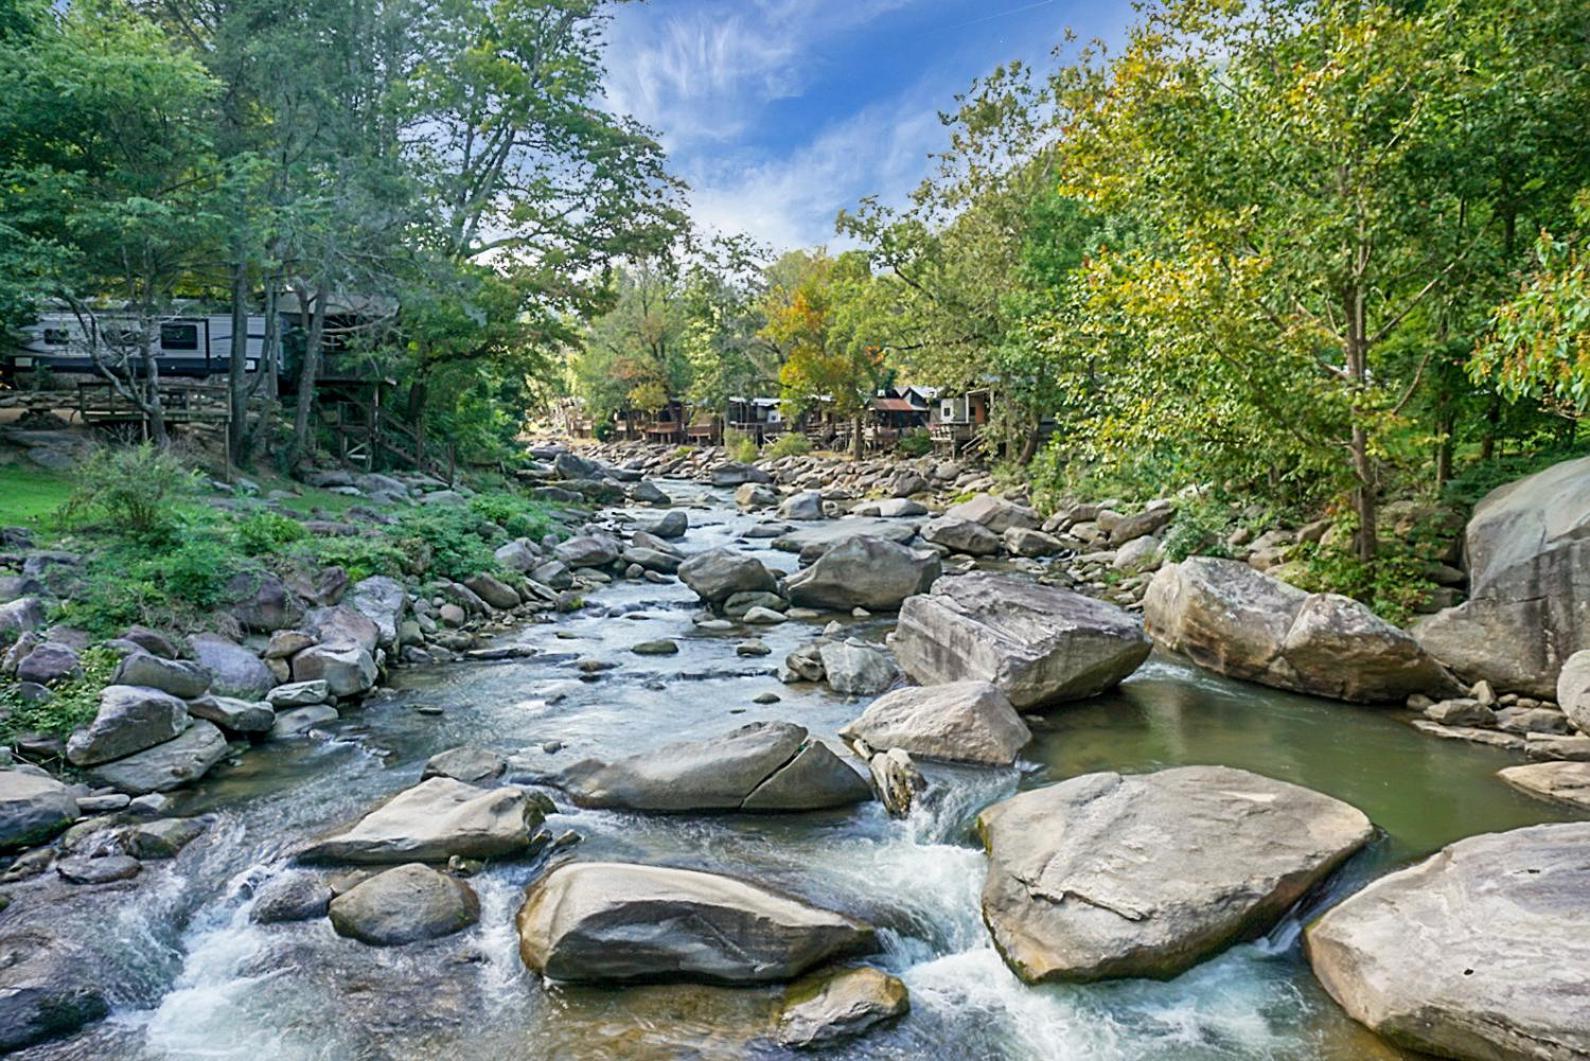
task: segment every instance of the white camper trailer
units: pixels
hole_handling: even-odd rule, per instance
[[[43,368],[58,374],[96,373],[92,352],[95,342],[114,360],[136,346],[138,322],[134,317],[112,313],[99,313],[92,322],[81,321],[74,313],[52,309],[41,313],[35,323],[23,329],[22,342],[5,352],[4,369],[13,377]],[[169,316],[159,319],[156,351],[161,375],[203,377],[228,373],[231,359],[232,319],[229,314]],[[247,370],[252,374],[265,363],[266,318],[260,314],[247,317]],[[281,362],[280,340],[273,354]]]

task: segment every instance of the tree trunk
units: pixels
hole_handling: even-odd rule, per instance
[[[852,441],[852,457],[859,461],[863,455],[863,431],[864,417],[863,413],[859,412],[854,415]]]
[[[1501,397],[1497,394],[1492,394],[1485,416],[1486,425],[1481,440],[1480,461],[1488,461],[1494,457],[1501,416]]]
[[[1364,564],[1372,564],[1376,558],[1378,547],[1377,506],[1378,481],[1374,460],[1370,452],[1368,434],[1363,423],[1364,413],[1359,404],[1363,389],[1368,381],[1368,336],[1364,290],[1356,287],[1349,291],[1346,305],[1348,327],[1346,352],[1346,365],[1354,390],[1352,398],[1350,448],[1355,483],[1351,501],[1358,517],[1357,556]],[[1360,269],[1366,257],[1360,251]]]
[[[231,322],[232,332],[229,351],[228,390],[230,417],[229,430],[229,450],[235,462],[240,462],[247,434],[246,427],[248,401],[246,373],[248,334],[248,316],[247,312],[248,278],[246,258],[239,252],[232,268],[231,304]]]
[[[1455,417],[1450,407],[1450,402],[1445,400],[1438,415],[1437,429],[1441,436],[1436,448],[1435,459],[1435,484],[1438,492],[1451,480],[1453,471]]]
[[[313,297],[314,303],[306,338],[304,358],[299,377],[293,436],[289,453],[289,467],[295,467],[304,456],[313,450],[312,428],[310,422],[315,396],[315,386],[320,366],[322,345],[329,292],[321,287]]]
[[[144,408],[150,441],[162,448],[166,447],[169,443],[159,389],[160,382],[158,360],[153,339],[158,325],[151,314],[143,313],[140,322],[139,341],[139,354],[144,376]]]

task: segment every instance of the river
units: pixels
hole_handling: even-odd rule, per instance
[[[182,796],[177,812],[213,815],[211,828],[171,863],[151,863],[126,905],[63,910],[62,917],[93,917],[97,955],[119,982],[113,1016],[73,1037],[23,1052],[25,1058],[615,1058],[783,1057],[768,1035],[780,991],[663,985],[614,989],[544,985],[521,966],[512,918],[539,862],[496,864],[474,878],[483,913],[475,929],[431,943],[382,950],[337,937],[327,921],[261,926],[249,922],[250,886],[281,867],[292,847],[415,782],[429,755],[469,741],[548,767],[589,755],[609,758],[763,719],[795,721],[828,740],[861,709],[822,686],[780,684],[776,661],[817,632],[799,621],[754,631],[773,651],[767,658],[738,658],[733,646],[747,634],[698,631],[699,604],[684,585],[621,581],[591,596],[587,609],[503,638],[538,650],[528,658],[397,671],[394,686],[336,725],[332,740],[264,744]],[[1390,1058],[1404,1056],[1345,1018],[1314,981],[1300,952],[1297,912],[1263,939],[1239,945],[1172,981],[1026,987],[1007,971],[991,945],[977,908],[985,861],[968,828],[980,808],[1017,790],[1096,770],[1141,771],[1194,762],[1233,765],[1314,788],[1359,806],[1381,831],[1305,908],[1304,915],[1377,875],[1463,836],[1574,816],[1515,792],[1493,776],[1514,755],[1419,735],[1391,712],[1352,707],[1227,680],[1157,654],[1113,695],[1048,713],[1016,769],[926,767],[935,799],[901,822],[877,806],[802,816],[659,817],[568,809],[548,821],[583,837],[571,857],[645,861],[735,873],[878,924],[885,947],[876,960],[910,986],[911,1014],[831,1056],[878,1058],[1185,1059]],[[661,484],[690,508],[689,552],[734,541],[754,519],[738,514],[725,493],[686,483]],[[675,637],[679,655],[647,658],[627,651],[636,641]],[[583,682],[573,661],[592,655],[621,665]],[[738,546],[787,572],[795,557],[746,541]],[[882,618],[853,622],[854,634],[881,641],[890,623]]]

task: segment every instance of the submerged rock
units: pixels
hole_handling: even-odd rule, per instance
[[[1116,685],[1143,663],[1151,647],[1136,619],[1113,605],[1067,590],[1043,586],[1010,576],[976,573],[942,580],[931,594],[913,597],[902,607],[892,646],[903,669],[923,685],[979,679],[997,685],[1017,708],[1039,707],[1094,696]]]
[[[1408,633],[1378,618],[1364,605],[1336,594],[1308,594],[1238,561],[1197,557],[1163,567],[1154,577],[1144,599],[1145,623],[1155,640],[1210,670],[1284,689],[1355,702],[1401,702],[1414,692],[1441,697],[1462,694],[1454,679]]]
[[[876,938],[871,926],[727,876],[691,870],[606,862],[562,865],[531,886],[517,918],[521,957],[530,969],[554,980],[615,982],[657,980],[727,983],[766,983],[792,979],[823,961],[873,950]]]
[[[1412,867],[1382,877],[1334,907],[1305,931],[1306,952],[1317,978],[1349,1015],[1399,1046],[1441,1056],[1467,1058],[1582,1058],[1590,1055],[1590,936],[1585,929],[1585,896],[1590,894],[1590,822],[1545,825],[1465,838]]]
[[[915,550],[880,538],[863,536],[848,539],[829,549],[810,566],[790,576],[786,581],[787,595],[794,605],[845,611],[860,606],[873,611],[896,609],[907,598],[927,591],[942,573],[939,557],[932,552]]]
[[[1115,977],[1171,978],[1228,944],[1266,932],[1296,901],[1371,838],[1371,822],[1352,806],[1304,788],[1228,767],[1189,766],[1129,777],[1110,772],[1090,774],[1012,797],[984,811],[977,820],[991,863],[982,896],[983,915],[997,947],[1015,973],[1025,981],[1089,981]]]
[[[287,870],[269,879],[256,890],[250,916],[258,924],[309,920],[326,916],[333,894],[332,890],[317,874],[304,870]]]
[[[828,975],[819,974],[793,985],[785,997],[779,1017],[777,1038],[781,1045],[798,1048],[818,1046],[861,1035],[876,1025],[903,1016],[909,1009],[909,996],[905,984],[896,977],[872,967],[859,967]]]
[[[572,765],[565,773],[565,784],[572,798],[581,806],[674,813],[709,811],[793,812],[832,808],[869,800],[873,794],[862,777],[821,742],[810,738],[805,728],[786,722],[756,722],[717,737],[672,743],[606,765],[592,761]]]
[[[391,868],[368,878],[330,901],[328,913],[336,933],[375,946],[395,946],[449,935],[477,923],[481,909],[474,889],[467,883],[417,862]]]
[[[864,740],[871,748],[901,748],[915,756],[985,765],[1009,765],[1033,736],[1005,695],[994,685],[981,681],[964,681],[934,686],[901,688],[876,699],[859,717],[840,730],[841,737]]]
[[[482,859],[520,854],[529,847],[532,830],[541,824],[542,814],[523,789],[510,786],[485,790],[445,777],[433,777],[405,790],[361,818],[352,828],[314,841],[298,856],[305,860],[363,863],[446,862],[452,855]]]

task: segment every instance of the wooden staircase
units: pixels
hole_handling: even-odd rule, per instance
[[[426,438],[412,426],[387,412],[381,400],[381,387],[373,386],[359,389],[341,388],[323,393],[319,405],[321,423],[332,436],[335,456],[343,465],[365,471],[374,471],[397,467],[418,471],[451,485],[456,482],[457,465],[455,448],[450,444],[442,445]]]

